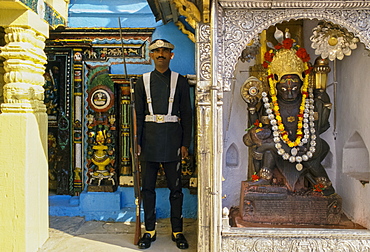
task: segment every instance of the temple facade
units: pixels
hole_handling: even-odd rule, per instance
[[[0,200],[0,232],[3,236],[2,248],[6,251],[36,251],[48,239],[48,215],[65,216],[84,216],[86,220],[105,220],[126,221],[134,219],[135,207],[130,151],[130,87],[140,75],[153,69],[149,56],[148,44],[154,39],[165,38],[175,45],[175,57],[171,62],[171,69],[187,77],[191,86],[194,115],[194,138],[190,151],[191,157],[182,164],[184,195],[184,217],[198,219],[198,251],[325,251],[364,251],[370,249],[370,207],[366,199],[370,197],[369,122],[367,95],[370,91],[368,66],[370,43],[370,1],[267,1],[191,0],[73,1],[0,1],[0,153],[3,196]],[[252,76],[262,79],[263,56],[273,39],[271,35],[277,28],[289,31],[292,37],[307,49],[313,63],[318,56],[329,59],[326,90],[332,102],[329,128],[322,136],[331,148],[322,163],[337,194],[341,196],[341,211],[351,225],[294,227],[260,226],[240,227],[233,222],[233,215],[242,204],[241,182],[250,180],[253,173],[251,153],[242,141],[248,124],[247,105],[242,99],[241,90],[246,80]],[[167,202],[168,195],[163,174],[159,174],[158,187],[158,199]],[[158,204],[158,218],[169,218],[168,206]]]

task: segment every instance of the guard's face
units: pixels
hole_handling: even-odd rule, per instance
[[[155,49],[149,54],[151,58],[154,62],[155,66],[158,66],[162,68],[168,68],[171,60],[173,56],[174,55],[169,48],[158,48],[156,49]]]
[[[293,101],[297,98],[300,93],[300,91],[302,83],[300,79],[297,75],[285,75],[281,78],[280,82],[277,85],[277,93],[278,97],[286,101]]]

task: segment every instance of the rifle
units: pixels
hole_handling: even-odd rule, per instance
[[[130,112],[129,110],[130,118],[130,146],[131,162],[133,178],[134,186],[134,190],[136,210],[136,221],[135,226],[134,245],[137,245],[139,240],[141,236],[141,220],[140,216],[141,210],[141,204],[140,175],[138,155],[137,129],[136,119],[135,102],[133,80],[131,77],[130,82]],[[126,61],[124,51],[124,47],[122,35],[121,21],[119,16],[118,20],[119,24],[120,35],[122,50],[122,55],[124,63],[125,79],[128,80]]]
[[[137,129],[136,118],[135,103],[134,96],[133,79],[130,80],[131,110],[131,125],[130,129],[131,141],[131,160],[133,176],[134,185],[134,189],[136,209],[136,220],[135,229],[134,244],[137,245],[139,240],[141,236],[141,221],[140,217],[141,207],[140,182],[140,175],[138,155]]]

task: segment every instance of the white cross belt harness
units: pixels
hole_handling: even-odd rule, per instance
[[[177,122],[180,120],[178,116],[174,115],[171,115],[173,104],[174,98],[177,82],[178,76],[179,74],[175,72],[171,72],[170,90],[170,94],[168,107],[168,111],[166,115],[154,114],[152,104],[152,102],[150,90],[150,78],[151,72],[150,72],[148,73],[143,74],[143,79],[147,100],[149,113],[150,114],[145,116],[145,122],[165,123],[168,122]]]

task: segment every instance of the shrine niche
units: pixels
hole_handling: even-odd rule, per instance
[[[291,21],[302,21],[306,26],[301,31],[306,37],[304,47],[309,48],[313,42],[309,40],[313,29],[322,21],[337,25],[351,33],[362,42],[362,54],[368,55],[363,49],[369,48],[369,26],[362,21],[369,16],[369,1],[354,1],[348,2],[336,1],[237,1],[221,0],[212,5],[211,25],[201,24],[198,30],[198,52],[199,58],[197,63],[198,81],[199,119],[198,131],[201,139],[207,141],[200,143],[199,166],[203,180],[200,191],[209,190],[209,194],[222,192],[222,196],[200,195],[200,201],[218,210],[214,214],[221,215],[221,204],[228,207],[233,205],[228,198],[233,197],[232,184],[234,190],[240,192],[242,187],[237,181],[250,181],[254,170],[248,171],[244,180],[240,179],[243,174],[230,169],[224,155],[220,158],[212,159],[220,152],[225,152],[236,142],[236,147],[248,162],[241,159],[240,170],[247,169],[249,163],[254,163],[246,146],[233,139],[233,134],[238,131],[242,137],[249,125],[234,126],[231,121],[241,123],[239,119],[247,113],[246,104],[238,104],[237,96],[241,86],[252,75],[260,81],[266,70],[262,65],[264,60],[255,62],[265,56],[258,52],[263,45],[260,39],[271,26],[275,32],[276,25],[285,35],[285,29],[278,27]],[[198,239],[201,245],[198,251],[206,251],[213,246],[217,247],[219,235],[222,239],[220,251],[253,250],[273,251],[280,248],[287,251],[325,249],[334,250],[350,248],[349,251],[361,250],[362,246],[369,248],[367,240],[370,234],[364,228],[369,222],[363,211],[368,212],[368,205],[362,203],[355,191],[367,196],[366,188],[359,188],[360,181],[348,180],[341,172],[343,168],[341,162],[341,147],[354,133],[350,131],[359,126],[353,121],[349,122],[347,109],[353,103],[357,103],[357,95],[347,96],[355,86],[359,94],[368,87],[361,79],[349,74],[359,82],[355,84],[348,81],[341,86],[347,93],[337,92],[347,107],[341,107],[342,117],[337,112],[337,123],[339,116],[344,123],[340,128],[345,134],[340,141],[334,139],[334,117],[335,105],[333,89],[335,85],[331,83],[334,72],[333,62],[331,61],[327,92],[333,104],[330,119],[331,126],[322,136],[331,148],[323,163],[328,174],[336,190],[342,199],[342,210],[346,207],[348,217],[352,220],[342,233],[328,226],[320,235],[310,226],[298,226],[299,230],[283,230],[289,225],[281,224],[284,228],[258,223],[247,228],[236,227],[235,222],[231,228],[227,223],[236,216],[234,212],[223,211],[224,220],[222,232],[218,233],[217,227],[221,223],[213,219],[213,215],[200,211],[200,226],[206,226],[211,221],[210,230],[200,227]],[[239,192],[240,198],[232,201],[238,208],[241,203],[250,215],[255,209],[253,203],[248,204],[253,197],[262,195],[267,189],[260,186],[259,190],[251,191],[246,201]],[[354,66],[356,62],[351,56],[343,59],[351,64],[343,65],[342,72],[336,74],[346,79],[344,65],[359,76]],[[337,214],[339,200],[323,204],[320,208],[331,209],[329,214]],[[355,109],[351,109],[350,118],[359,117],[364,133],[368,127],[362,112],[360,116]],[[309,192],[321,197],[330,197],[314,190],[314,185]],[[275,195],[282,198],[286,196],[285,191],[275,190]],[[317,56],[310,48],[311,62],[313,65]],[[316,73],[324,78],[325,67]],[[220,130],[218,125],[226,122],[227,128]],[[235,106],[230,106],[237,103],[242,111],[235,112]],[[203,156],[208,149],[211,153],[208,160]],[[356,51],[357,58],[365,61],[360,53]],[[367,76],[366,69],[362,67],[362,74]],[[217,171],[222,166],[222,177]],[[230,172],[238,175],[228,177]],[[356,206],[352,205],[354,197],[356,201]],[[266,80],[266,85],[268,92],[270,88]],[[210,127],[212,134],[206,134]],[[212,142],[211,149],[206,148]],[[212,178],[211,182],[203,178]],[[350,238],[344,238],[346,232]],[[294,39],[293,30],[289,28]],[[296,153],[289,152],[290,157]],[[338,238],[342,243],[337,244]],[[305,245],[298,242],[303,240]],[[269,209],[270,205],[263,208]],[[275,45],[276,41],[270,41]],[[346,185],[341,184],[344,180]]]
[[[250,76],[242,86],[241,91],[242,98],[248,104],[249,126],[243,139],[250,151],[249,174],[253,174],[250,181],[242,181],[240,203],[240,217],[235,217],[235,225],[242,226],[248,223],[266,223],[295,225],[299,224],[312,225],[334,225],[341,226],[349,219],[342,211],[342,198],[335,193],[331,182],[323,166],[324,160],[332,159],[328,143],[319,136],[330,128],[335,138],[337,133],[336,104],[332,104],[326,91],[328,84],[329,62],[342,59],[351,55],[352,50],[356,49],[359,39],[346,29],[330,22],[320,21],[312,30],[313,34],[310,38],[312,48],[318,56],[312,65],[309,54],[299,45],[297,41],[303,42],[301,36],[303,22],[299,20],[280,23],[262,32],[260,36],[260,51],[254,54],[256,64],[250,67]],[[296,87],[302,90],[302,96],[291,91],[291,98],[282,94],[300,80],[304,83]],[[296,118],[290,114],[295,110],[293,104],[295,99],[301,99],[301,104],[296,103],[296,108],[300,107]],[[335,87],[332,95],[336,101],[336,89],[337,81],[334,73],[334,82],[329,85]],[[333,128],[329,124],[329,116],[333,109],[334,115],[332,122]],[[297,32],[298,36],[290,33],[293,29]],[[352,222],[349,227],[358,225]],[[252,55],[249,49],[248,58]],[[246,48],[242,53],[245,57]],[[351,168],[353,165],[346,163]]]
[[[325,158],[330,148],[327,142],[319,136],[330,128],[329,121],[332,104],[326,90],[326,78],[316,78],[315,71],[326,75],[330,70],[327,61],[319,57],[312,67],[310,57],[305,48],[298,45],[299,38],[295,40],[286,26],[284,32],[276,27],[274,31],[275,44],[270,41],[261,41],[261,44],[267,44],[265,51],[263,46],[260,54],[264,55],[262,65],[265,70],[265,74],[260,74],[261,81],[253,76],[249,77],[242,87],[242,96],[248,106],[249,127],[243,138],[245,144],[250,147],[254,171],[251,181],[242,181],[240,209],[243,220],[251,222],[283,224],[339,224],[341,217],[341,197],[335,193],[333,186],[324,168],[321,163]]]

